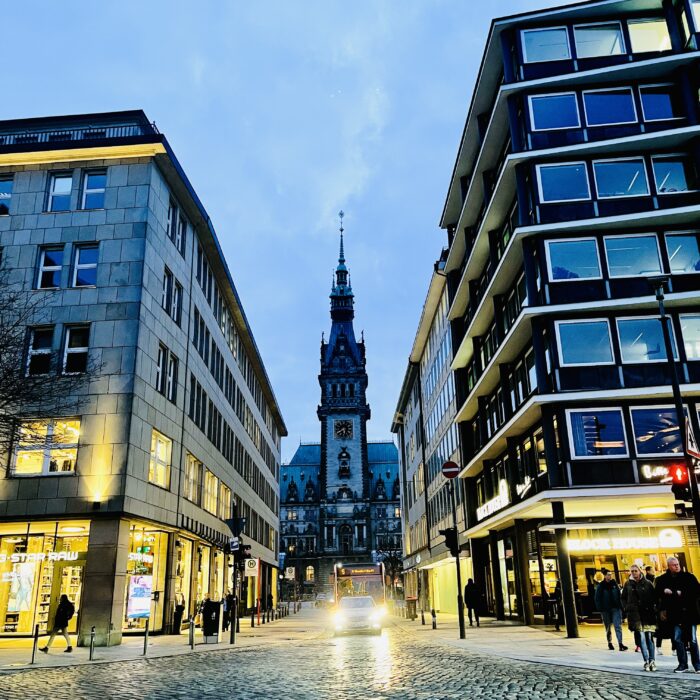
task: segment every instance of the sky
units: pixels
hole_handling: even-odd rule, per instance
[[[356,301],[355,331],[365,333],[372,418],[368,425],[369,440],[391,439],[390,426],[432,270],[446,239],[439,221],[491,18],[563,3],[546,0],[417,0],[233,1],[127,0],[97,3],[24,0],[5,8],[3,91],[0,114],[3,119],[141,108],[166,136],[213,221],[289,431],[282,445],[283,461],[289,461],[300,441],[320,441],[317,413],[320,334],[330,329],[329,300],[332,272],[338,261],[338,210],[344,210],[345,249]]]

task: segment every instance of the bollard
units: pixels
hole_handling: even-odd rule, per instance
[[[424,611],[425,610],[421,609],[421,624],[424,625],[426,624],[425,620]]]
[[[35,661],[36,653],[38,645],[39,630],[39,626],[37,623],[35,626],[33,642],[31,661],[30,663],[34,665]]]
[[[107,636],[107,646],[109,647],[111,644],[111,635],[114,630],[114,624],[110,623]]]
[[[255,626],[255,610],[253,609],[251,613],[251,628],[254,628]]]
[[[92,661],[94,657],[94,652],[95,640],[96,630],[95,625],[91,627],[90,637],[89,660]]]
[[[261,623],[264,624],[265,624],[266,620],[266,611],[263,610],[262,616],[262,620]]]
[[[145,656],[147,655],[147,651],[149,631],[149,625],[150,619],[146,617],[146,623],[144,632],[144,636],[143,655]]]
[[[189,644],[191,649],[194,650],[195,646],[195,633],[194,622],[194,618],[191,614],[189,621]]]
[[[437,628],[437,624],[436,611],[433,609],[431,609],[432,623],[432,629],[436,629]]]
[[[234,602],[231,610],[228,615],[232,616],[230,626],[230,644],[235,644],[235,638],[237,623],[237,601],[234,597]]]

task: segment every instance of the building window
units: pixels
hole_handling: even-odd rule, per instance
[[[682,452],[682,448],[676,410],[669,406],[653,407],[631,408],[631,416],[637,455],[654,457],[667,456],[676,456]]]
[[[213,514],[216,515],[217,511],[218,479],[210,470],[205,468],[204,473],[204,484],[203,505],[204,509]]]
[[[700,0],[691,0],[691,4],[693,20],[696,32],[700,32]]]
[[[199,504],[200,500],[201,479],[203,464],[192,455],[188,453],[186,461],[185,472],[184,497],[195,504]]]
[[[615,198],[644,196],[649,194],[649,189],[643,158],[594,161],[593,168],[598,198]]]
[[[592,126],[637,123],[637,115],[631,88],[613,88],[600,90],[584,91],[583,96],[584,111],[587,125]]]
[[[642,363],[666,361],[667,357],[664,342],[661,321],[659,317],[635,317],[633,318],[622,318],[616,319],[622,360],[623,363]],[[673,333],[671,333],[671,341],[675,357],[677,353]]]
[[[170,308],[170,315],[177,325],[179,326],[181,322],[182,304],[183,288],[179,282],[175,281],[174,283],[171,303]]]
[[[98,255],[98,245],[84,245],[76,248],[73,281],[73,287],[92,287],[96,286],[96,278]]]
[[[166,267],[164,271],[162,286],[161,307],[169,314],[171,310],[173,291],[173,273]]]
[[[72,173],[63,173],[61,174],[54,174],[50,176],[50,185],[49,194],[48,211],[54,212],[70,210],[70,205],[72,185]]]
[[[620,55],[625,53],[625,47],[621,27],[617,21],[612,23],[584,25],[574,27],[574,33],[576,48],[577,58],[588,58]]]
[[[52,346],[53,342],[54,326],[47,326],[30,329],[29,336],[29,342],[26,373],[29,375],[39,375],[48,374],[52,368],[53,350]]]
[[[60,287],[63,258],[64,253],[62,248],[43,248],[40,252],[37,288],[42,289],[56,289]]]
[[[231,489],[222,482],[220,486],[219,511],[218,515],[223,521],[232,517],[232,496]]]
[[[305,581],[310,583],[315,581],[315,571],[313,566],[311,565],[310,565],[306,567],[305,574]]]
[[[580,127],[580,122],[576,97],[576,93],[561,93],[557,94],[529,96],[530,116],[533,130],[541,131]]]
[[[41,475],[74,473],[76,466],[78,442],[80,431],[80,419],[55,419],[54,420],[26,422],[20,426],[18,444],[15,453],[13,475]]]
[[[148,478],[149,482],[163,488],[168,488],[171,467],[172,441],[161,433],[153,429],[152,434]]]
[[[87,367],[89,343],[89,325],[67,327],[66,332],[63,361],[63,372],[66,374],[77,374],[87,372]]]
[[[287,520],[296,521],[298,518],[298,513],[296,510],[292,509],[288,509],[287,512]]]
[[[567,419],[569,423],[571,454],[573,458],[627,457],[628,453],[621,409],[589,409],[587,410],[567,410]]]
[[[669,234],[665,237],[671,272],[675,274],[683,274],[692,273],[700,271],[700,249],[697,234],[691,233]]]
[[[652,156],[652,164],[657,194],[663,194],[696,191],[698,187],[698,180],[694,165],[689,158],[683,155],[670,155],[666,156]]]
[[[565,27],[525,30],[521,32],[524,62],[528,63],[545,62],[570,59],[571,55],[568,39],[568,33]]]
[[[648,276],[661,273],[661,263],[657,237],[652,234],[647,235],[629,235],[604,237],[604,242],[609,273],[611,278],[627,277]]]
[[[180,216],[176,235],[174,242],[177,249],[184,258],[186,242],[187,224],[186,219],[182,216]]]
[[[613,364],[614,360],[611,340],[609,322],[604,319],[591,319],[593,320],[569,321],[559,321],[555,323],[559,355],[562,366]]]
[[[547,258],[550,281],[597,279],[601,279],[601,269],[596,240],[592,238],[578,239],[546,241]]]
[[[165,380],[167,369],[168,350],[164,345],[160,344],[159,345],[156,366],[156,377],[155,386],[157,391],[162,394],[165,394]]]
[[[672,85],[664,84],[660,85],[654,85],[641,86],[639,87],[643,117],[646,122],[650,122],[666,120],[678,119],[683,117],[683,108],[682,103]]]
[[[105,193],[107,176],[105,171],[88,171],[84,175],[82,205],[82,209],[100,209],[104,208]]]
[[[629,20],[627,21],[630,38],[632,53],[643,53],[669,51],[672,47],[667,24],[663,18],[649,18],[651,19]]]
[[[688,360],[700,360],[700,315],[696,314],[681,314],[680,320],[683,342],[686,354]]]
[[[177,357],[170,352],[168,359],[166,384],[165,389],[165,395],[168,400],[175,403],[177,398],[177,391],[178,369],[179,363]]]
[[[177,248],[178,252],[184,257],[185,253],[187,224],[186,220],[181,214],[178,206],[171,200],[169,204],[167,226],[166,234]]]
[[[13,182],[13,178],[11,177],[2,176],[0,179],[0,216],[9,215],[9,208],[12,196]]]
[[[543,165],[537,165],[538,184],[541,202],[547,203],[590,200],[590,191],[585,163],[574,163]]]

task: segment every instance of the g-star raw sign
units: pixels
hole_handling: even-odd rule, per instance
[[[498,495],[488,501],[478,508],[476,510],[476,517],[478,521],[480,521],[497,511],[503,508],[509,504],[508,484],[507,484],[506,480],[500,480]]]
[[[5,553],[0,553],[0,563],[8,562],[17,563],[51,561],[73,561],[78,559],[79,553],[76,551],[58,551],[60,552],[14,553],[9,555]]]

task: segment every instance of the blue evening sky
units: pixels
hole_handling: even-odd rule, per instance
[[[563,3],[531,0],[330,1],[247,2],[155,0],[94,3],[24,0],[5,9],[2,118],[9,118],[142,108],[166,135],[214,222],[289,429],[289,436],[283,443],[283,460],[290,459],[300,440],[321,440],[317,416],[320,336],[330,325],[328,296],[338,248],[337,211],[345,210],[346,252],[356,299],[356,332],[365,331],[371,412],[368,438],[386,440],[434,261],[447,239],[438,222],[491,18]]]

